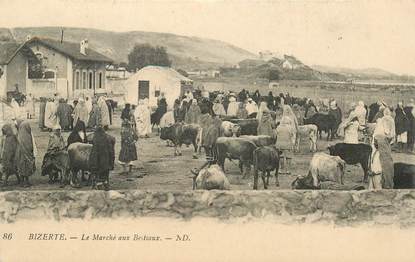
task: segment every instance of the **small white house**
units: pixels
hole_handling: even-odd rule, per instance
[[[125,82],[126,92],[126,102],[133,104],[138,104],[139,99],[149,98],[149,106],[153,107],[157,106],[157,99],[161,93],[164,93],[169,108],[173,107],[174,101],[188,90],[193,90],[193,81],[190,79],[182,75],[170,67],[152,66],[146,66],[134,74]]]

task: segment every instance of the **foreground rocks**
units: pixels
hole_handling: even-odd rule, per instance
[[[374,192],[368,191],[283,191],[191,191],[177,192],[159,191],[144,191],[132,190],[127,191],[12,191],[0,193],[0,219],[3,224],[25,219],[55,220],[76,219],[123,218],[150,217],[168,217],[188,220],[195,217],[211,217],[225,220],[243,218],[248,220],[255,219],[270,219],[278,223],[290,224],[295,223],[324,223],[349,226],[362,224],[377,225],[398,225],[402,227],[411,227],[415,225],[415,190],[386,190]]]

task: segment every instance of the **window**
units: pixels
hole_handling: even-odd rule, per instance
[[[75,84],[74,82],[75,89],[80,89],[80,72],[78,71],[76,71],[75,76]]]
[[[96,86],[96,73],[94,70],[93,75],[93,87],[95,90]]]
[[[93,78],[92,77],[93,75],[91,71],[89,74],[89,79],[87,80],[89,80],[88,84],[88,88],[91,89],[93,88]]]
[[[102,72],[100,72],[99,75],[99,81],[98,79],[99,84],[99,88],[103,88],[102,82],[102,78],[103,78]]]
[[[82,72],[82,89],[86,89],[87,81],[87,77],[86,72]]]

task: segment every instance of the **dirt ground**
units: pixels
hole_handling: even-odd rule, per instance
[[[192,189],[191,169],[200,166],[204,163],[204,154],[197,159],[192,159],[193,151],[193,146],[182,148],[183,156],[174,156],[174,148],[168,147],[165,141],[161,141],[155,131],[149,138],[144,138],[139,140],[137,144],[139,160],[136,163],[133,172],[128,175],[124,175],[120,174],[121,169],[120,165],[116,162],[115,170],[111,172],[110,178],[111,188],[115,190],[124,189],[163,190],[188,190]],[[32,127],[39,153],[36,159],[37,172],[31,177],[32,187],[27,189],[17,186],[15,177],[9,178],[9,185],[0,187],[0,191],[14,190],[90,190],[90,187],[85,186],[80,189],[75,189],[68,186],[62,189],[56,184],[48,185],[48,178],[40,176],[40,169],[43,157],[45,153],[49,136],[49,132],[40,132],[37,124],[37,120],[31,120]],[[290,168],[291,175],[279,175],[280,187],[275,187],[275,179],[273,176],[270,181],[270,189],[288,189],[296,175],[307,173],[309,162],[313,154],[308,151],[308,141],[303,141],[300,148],[301,152],[295,154]],[[226,173],[231,183],[231,189],[240,190],[247,190],[252,189],[253,181],[253,176],[243,179],[235,162],[231,162],[227,160],[225,164]],[[345,179],[346,183],[355,182],[359,182],[362,178],[363,172],[360,166],[355,166],[347,165],[346,170]],[[117,140],[116,147],[116,160],[118,160],[118,154],[120,150],[120,113],[118,110],[114,117],[114,123],[109,132],[111,135],[115,136]],[[393,157],[395,161],[401,161],[409,163],[415,163],[415,156],[413,155],[398,153],[394,153]],[[325,140],[323,134],[323,140],[319,140],[317,146],[319,151],[329,152],[326,150],[328,143],[333,144],[341,141],[330,141],[329,143]],[[70,134],[65,131],[64,136],[66,138]],[[258,188],[262,188],[261,181]]]

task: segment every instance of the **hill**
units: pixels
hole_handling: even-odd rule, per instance
[[[313,65],[312,68],[319,71],[326,73],[332,73],[341,74],[345,76],[350,79],[365,80],[389,80],[406,82],[407,81],[414,81],[414,76],[399,75],[392,73],[382,69],[376,68],[371,68],[355,69],[339,67],[334,67],[318,65]]]
[[[300,60],[293,56],[284,55],[280,58],[272,58],[266,61],[259,59],[246,59],[238,63],[238,68],[222,68],[222,73],[224,76],[237,77],[252,79],[260,79],[303,80],[328,81],[345,81],[346,77],[343,75],[335,73],[327,73],[316,70],[301,62]]]
[[[233,65],[244,59],[255,58],[255,55],[245,50],[221,41],[203,38],[183,36],[164,33],[144,32],[140,31],[120,32],[116,32],[84,28],[64,28],[64,41],[79,42],[87,37],[91,47],[111,58],[117,62],[127,62],[127,56],[136,43],[148,43],[152,45],[158,45],[166,47],[169,54],[173,62],[174,67],[188,70],[193,69],[204,69],[215,68],[226,65],[226,66]],[[28,35],[58,39],[61,37],[61,27],[27,27],[23,28],[0,28],[0,41],[24,41]]]

